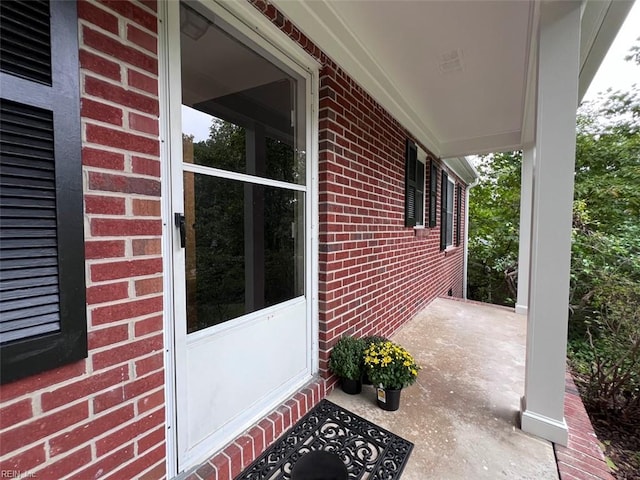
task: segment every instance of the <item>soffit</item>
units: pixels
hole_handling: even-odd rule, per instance
[[[276,6],[325,52],[357,81],[416,137],[418,141],[439,157],[451,157],[516,149],[530,143],[535,135],[536,49],[536,34],[540,1],[533,0],[511,1],[467,0],[448,1],[394,0],[363,1],[359,0],[321,0],[307,1],[273,0]],[[583,7],[579,89],[582,97],[632,4],[633,0],[584,0]]]
[[[276,4],[295,24],[362,85],[408,128],[425,146],[442,158],[516,147],[520,144],[522,128],[531,38],[532,2],[526,1],[513,2],[476,0],[456,1],[424,1],[386,0],[367,2],[354,0],[299,2],[276,0]]]

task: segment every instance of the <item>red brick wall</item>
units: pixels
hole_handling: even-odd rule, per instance
[[[85,202],[86,267],[89,356],[86,360],[2,386],[0,390],[0,469],[27,473],[41,479],[73,478],[86,479],[162,478],[165,474],[164,395],[160,193],[161,189],[158,129],[158,74],[156,1],[138,3],[81,1],[78,5],[80,40],[83,151]]]
[[[340,336],[347,333],[359,336],[369,334],[390,335],[435,297],[453,289],[454,294],[460,295],[462,287],[462,247],[440,252],[440,217],[435,228],[419,230],[404,227],[404,191],[405,147],[408,134],[392,117],[340,69],[328,63],[322,70],[320,81],[320,275],[320,332],[321,367],[325,369],[330,348]],[[440,197],[438,192],[438,213]]]

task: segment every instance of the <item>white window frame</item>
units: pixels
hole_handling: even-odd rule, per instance
[[[445,226],[446,230],[446,243],[445,241],[446,248],[450,248],[453,244],[454,233],[455,225],[455,181],[448,175],[447,182],[447,190],[445,198],[447,203],[447,207],[446,214],[447,221]],[[451,211],[449,211],[449,203],[451,203]],[[449,224],[449,215],[451,216],[450,225]]]

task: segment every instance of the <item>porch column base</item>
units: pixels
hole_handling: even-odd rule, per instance
[[[567,446],[568,440],[568,426],[564,417],[559,421],[536,413],[526,409],[526,400],[523,396],[521,399],[521,429],[525,432],[534,435],[563,446]]]
[[[518,314],[523,315],[527,315],[528,311],[528,306],[526,305],[515,304],[515,313]]]

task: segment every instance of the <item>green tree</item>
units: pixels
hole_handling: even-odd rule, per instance
[[[480,175],[480,183],[470,191],[469,218],[469,245],[468,294],[470,298],[485,302],[513,306],[517,292],[516,286],[518,251],[521,151],[481,156],[475,165]]]
[[[608,92],[606,97],[594,103],[583,105],[579,112],[576,145],[576,169],[574,203],[571,280],[569,354],[572,366],[580,376],[584,398],[595,410],[608,412],[617,417],[640,424],[640,130],[640,98],[635,86],[631,92]]]

